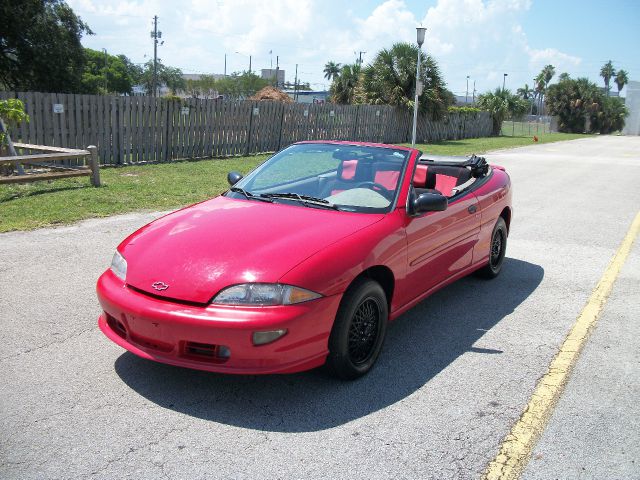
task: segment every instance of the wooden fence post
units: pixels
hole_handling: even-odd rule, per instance
[[[89,164],[92,174],[91,175],[91,182],[93,186],[97,187],[101,186],[100,178],[99,163],[98,158],[97,147],[93,145],[87,147],[87,149],[90,153]]]

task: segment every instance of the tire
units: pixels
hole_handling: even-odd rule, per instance
[[[499,217],[494,227],[491,237],[489,256],[489,261],[487,265],[477,271],[477,275],[482,278],[489,279],[495,278],[500,274],[504,261],[506,251],[508,234],[506,224],[503,218]]]
[[[347,380],[353,380],[366,374],[374,365],[381,351],[386,331],[388,319],[388,305],[385,293],[378,283],[369,279],[363,278],[356,281],[345,293],[340,305],[329,339],[329,354],[327,358],[327,366],[332,375]]]

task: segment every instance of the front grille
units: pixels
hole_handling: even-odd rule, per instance
[[[149,297],[167,302],[180,304],[189,306],[198,307],[206,307],[210,304],[206,303],[178,299],[171,297],[155,294],[129,284],[126,284],[128,288],[136,292]]]

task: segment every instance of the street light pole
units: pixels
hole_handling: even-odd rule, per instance
[[[108,57],[106,48],[103,48],[104,56],[104,80],[105,94],[108,93],[108,78],[107,74],[108,62]]]
[[[508,73],[504,73],[503,76],[503,85],[502,90],[506,89],[505,88],[506,78],[508,75]]]
[[[415,90],[414,108],[413,117],[412,140],[412,147],[415,147],[416,140],[417,126],[418,102],[420,91],[420,70],[421,48],[422,44],[424,43],[426,28],[422,27],[417,27],[417,42],[418,46],[417,63],[416,73]]]
[[[157,15],[153,17],[154,30],[151,32],[151,36],[154,40],[154,49],[153,72],[153,94],[152,92],[153,97],[157,97],[157,56],[158,38],[161,38],[162,32],[157,31],[157,25],[158,19]]]
[[[466,87],[465,102],[465,106],[467,105],[468,101],[468,94],[469,80],[470,76],[468,74],[466,77]]]

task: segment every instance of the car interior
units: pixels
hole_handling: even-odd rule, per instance
[[[473,155],[467,159],[462,161],[448,157],[430,157],[422,156],[416,166],[412,182],[417,195],[427,192],[437,193],[450,198],[471,187],[478,179],[486,176],[489,172],[488,164],[484,158]]]
[[[324,199],[336,205],[373,208],[388,208],[393,201],[405,161],[405,157],[394,150],[371,153],[344,148],[340,148],[332,152],[325,162],[329,170],[314,172],[293,181],[272,183],[260,186],[248,184],[253,192],[260,194],[292,192]],[[473,156],[467,159],[422,155],[413,174],[412,185],[417,195],[427,192],[437,193],[449,198],[459,194],[474,185],[477,180],[487,174],[489,169],[484,158]]]

